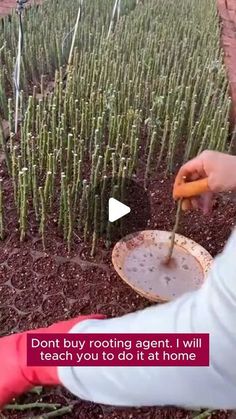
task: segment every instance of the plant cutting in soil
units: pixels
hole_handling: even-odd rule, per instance
[[[67,65],[71,49],[72,29],[76,22],[78,1],[46,0],[43,4],[25,11],[23,20],[24,38],[21,69],[18,132],[14,135],[14,119],[15,113],[13,73],[18,42],[18,18],[16,14],[1,20],[0,47],[0,122],[9,128],[1,130],[0,185],[0,336],[20,331],[49,325],[53,322],[82,314],[101,313],[114,317],[151,305],[122,282],[111,265],[111,250],[109,246],[109,224],[104,222],[102,197],[95,194],[97,184],[106,184],[107,178],[125,176],[146,187],[151,205],[151,214],[147,224],[149,229],[172,230],[175,222],[176,210],[172,197],[173,176],[181,163],[207,148],[223,151],[231,151],[233,145],[229,135],[229,115],[231,103],[222,51],[219,45],[220,35],[215,1],[211,0],[203,7],[201,0],[148,0],[142,3],[131,0],[121,1],[119,13],[113,14],[114,2],[110,0],[88,1],[81,2],[81,10],[72,61]],[[64,418],[123,419],[191,418],[195,413],[173,408],[120,409],[87,403],[76,399],[61,388],[42,389],[39,394],[30,393],[17,400],[17,411],[11,406],[0,414],[5,418],[50,417],[62,414]],[[236,210],[232,196],[226,194],[216,199],[211,217],[204,217],[197,213],[182,215],[177,231],[204,246],[213,257],[222,249],[235,222]],[[122,195],[122,184],[114,184],[114,192],[118,198]],[[228,412],[213,412],[211,418],[227,418]],[[101,238],[99,232],[103,228],[106,233],[106,240]],[[141,206],[137,196],[136,207]]]

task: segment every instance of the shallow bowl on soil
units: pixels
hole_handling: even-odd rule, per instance
[[[166,231],[153,230],[147,230],[128,235],[116,244],[112,253],[112,261],[115,269],[121,278],[139,294],[148,299],[155,302],[166,302],[174,299],[187,292],[195,290],[201,286],[205,279],[213,260],[210,254],[202,247],[192,240],[178,234],[175,235],[175,244],[171,261],[167,266],[164,262],[168,252],[171,233]]]

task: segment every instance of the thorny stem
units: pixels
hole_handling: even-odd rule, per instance
[[[46,403],[38,402],[32,402],[34,403],[24,404],[9,404],[4,407],[4,410],[14,410],[21,411],[35,409],[35,408],[46,409],[54,410],[61,407],[61,405],[59,404]]]
[[[6,162],[9,175],[11,174],[11,165],[10,156],[8,151],[7,144],[5,137],[4,130],[3,131],[2,119],[0,115],[0,145],[2,145],[2,148],[5,155]]]
[[[43,248],[45,251],[45,232],[46,214],[46,209],[45,200],[44,196],[43,189],[42,187],[39,187],[39,193],[41,208],[41,212],[40,227],[40,231],[42,239]]]
[[[73,410],[73,406],[68,406],[60,408],[53,412],[46,413],[38,417],[38,419],[48,419],[50,418],[63,416],[64,414],[69,413]]]
[[[193,417],[193,419],[204,419],[212,417],[210,416],[215,412],[211,410],[206,410],[200,414],[197,414],[199,415]]]

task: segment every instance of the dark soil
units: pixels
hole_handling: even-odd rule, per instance
[[[0,336],[29,329],[47,326],[58,320],[67,319],[81,314],[102,313],[114,317],[148,306],[149,302],[132,291],[117,275],[111,265],[111,251],[106,251],[102,242],[95,257],[91,258],[90,249],[75,235],[71,255],[68,256],[61,235],[52,219],[47,225],[47,253],[43,252],[41,241],[37,234],[37,227],[32,219],[30,223],[30,232],[24,243],[20,243],[17,228],[17,215],[13,209],[12,190],[9,182],[5,182],[7,201],[7,220],[6,239],[0,243]],[[77,399],[60,387],[45,389],[40,396],[29,394],[22,396],[18,402],[26,403],[39,400],[60,403],[64,406],[73,405],[73,413],[64,415],[63,418],[94,419],[172,419],[191,418],[191,412],[173,408],[164,408],[120,409],[87,403]],[[235,223],[236,217],[235,199],[229,195],[218,197],[212,216],[204,217],[199,213],[191,213],[183,216],[178,232],[191,238],[202,245],[214,256],[221,251]],[[173,177],[166,177],[162,169],[148,187],[151,203],[152,213],[147,228],[171,230],[174,224],[175,210],[171,197]],[[4,412],[4,418],[20,419],[37,417],[39,411],[21,412]],[[15,7],[15,0],[0,1],[0,15],[9,14],[10,8]],[[211,417],[224,419],[228,417],[227,412],[219,412]],[[228,38],[226,33],[223,48],[227,49]],[[227,4],[224,0],[218,0],[219,6]],[[0,175],[5,177],[0,166]],[[227,55],[232,59],[232,53]],[[222,13],[220,18],[224,20]]]
[[[89,248],[75,235],[71,253],[68,255],[61,234],[53,220],[49,220],[47,227],[46,254],[43,250],[40,238],[36,233],[37,229],[34,221],[30,219],[30,231],[24,243],[20,243],[17,228],[17,217],[13,209],[12,192],[10,182],[4,182],[7,189],[7,200],[6,205],[8,209],[6,237],[0,244],[0,336],[29,329],[47,326],[58,320],[68,319],[81,314],[98,313],[103,313],[111,317],[119,316],[149,306],[150,302],[139,296],[118,277],[111,264],[111,250],[106,250],[101,240],[96,256],[91,258]],[[178,232],[191,238],[202,245],[214,256],[220,252],[228,238],[236,220],[236,213],[235,196],[224,195],[217,198],[212,215],[205,217],[199,213],[190,213],[182,216]],[[132,419],[191,418],[193,413],[173,408],[166,408],[120,409],[91,404],[76,399],[59,387],[43,391],[41,396],[28,394],[21,397],[20,402],[31,402],[37,400],[59,402],[63,405],[73,404],[73,412],[62,416],[65,418],[94,419]],[[157,176],[150,182],[148,189],[151,202],[151,218],[148,222],[147,228],[172,230],[174,222],[176,209],[171,197],[173,176],[166,177],[161,169]],[[10,411],[3,414],[5,418],[32,418],[37,416],[38,411],[24,412],[16,412]],[[226,412],[219,412],[213,417],[222,419],[228,417]],[[6,178],[5,174],[3,169],[0,174]]]

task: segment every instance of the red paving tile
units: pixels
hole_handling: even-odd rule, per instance
[[[12,13],[10,12],[17,7],[17,3],[16,0],[0,0],[0,17],[3,17]],[[27,3],[27,6],[38,3],[39,3],[43,2],[41,0],[37,1],[33,0],[29,0]]]
[[[232,123],[235,124],[236,122],[236,0],[217,0],[218,10],[220,18],[221,24],[221,42],[224,52],[224,59],[227,70],[230,86],[230,90],[232,101]]]

